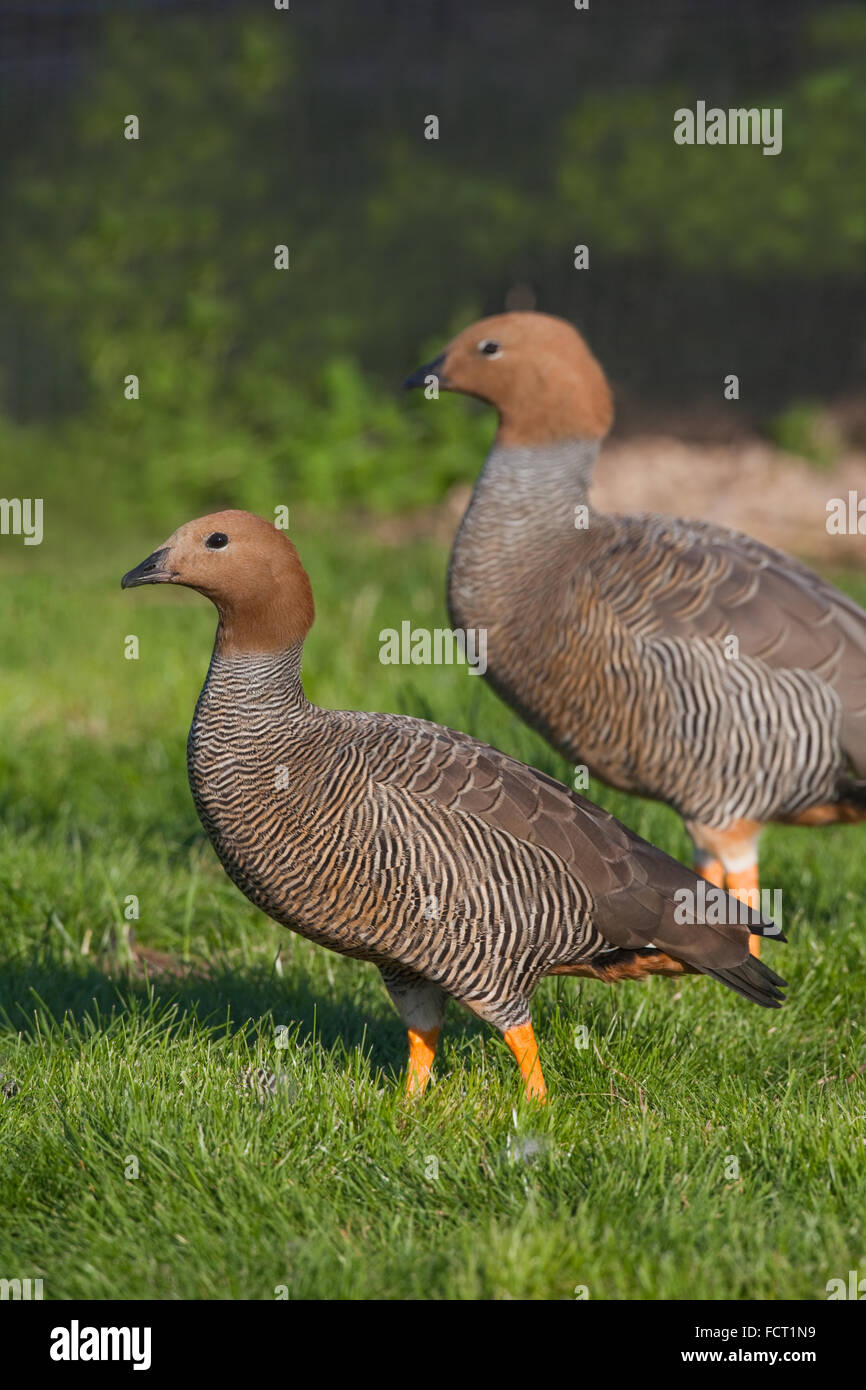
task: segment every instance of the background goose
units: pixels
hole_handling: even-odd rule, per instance
[[[408,378],[406,386],[421,386],[433,375],[442,389],[460,391],[491,403],[499,413],[498,432],[453,545],[447,587],[454,627],[487,630],[487,677],[494,689],[566,757],[614,787],[669,803],[683,817],[695,848],[695,866],[706,878],[757,904],[759,834],[771,820],[810,825],[862,819],[866,805],[866,614],[852,601],[802,564],[748,537],[709,523],[655,515],[609,515],[595,510],[588,495],[599,447],[612,422],[611,395],[603,371],[574,327],[560,319],[530,311],[485,318],[462,332],[440,356]]]

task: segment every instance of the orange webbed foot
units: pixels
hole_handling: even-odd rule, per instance
[[[409,1044],[409,1064],[406,1091],[407,1095],[422,1095],[430,1079],[440,1029],[436,1027],[427,1030],[417,1031],[410,1028],[408,1032]]]
[[[540,1063],[537,1044],[531,1021],[505,1031],[504,1036],[506,1042],[517,1062],[525,1082],[525,1093],[527,1098],[545,1105],[547,1091]]]

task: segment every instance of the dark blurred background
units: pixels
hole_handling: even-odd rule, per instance
[[[578,12],[565,0],[364,0],[291,0],[291,10],[227,0],[23,0],[0,7],[2,186],[0,366],[0,437],[7,491],[41,488],[77,514],[138,515],[224,503],[270,508],[275,489],[312,504],[398,508],[437,500],[454,482],[474,476],[492,421],[472,405],[425,412],[398,392],[403,375],[473,317],[511,304],[554,312],[575,320],[606,367],[616,390],[620,433],[665,428],[698,440],[755,431],[807,456],[828,408],[861,444],[866,331],[866,5],[792,0],[619,0]],[[676,147],[673,110],[701,99],[709,105],[783,108],[783,153],[767,158],[758,147]],[[733,410],[721,402],[721,380],[730,371],[740,375],[741,400]],[[590,270],[573,269],[575,244],[590,246]],[[123,399],[126,374],[140,376],[140,401]],[[274,270],[273,247],[288,244],[291,269]],[[140,117],[140,140],[122,138],[127,114]],[[440,118],[439,141],[423,138],[428,113]]]

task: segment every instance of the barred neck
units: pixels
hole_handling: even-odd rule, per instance
[[[495,442],[478,481],[466,516],[486,530],[494,529],[504,536],[510,532],[521,533],[530,525],[533,536],[544,534],[573,534],[575,527],[575,507],[588,505],[588,492],[600,445],[595,440],[574,439],[534,446],[504,446]]]
[[[312,708],[304,693],[301,677],[303,643],[299,642],[280,652],[225,654],[215,646],[205,686],[206,691],[219,694],[221,701],[248,706],[253,703],[258,707],[274,706],[284,715],[302,715]]]
[[[577,508],[591,508],[587,496],[599,445],[597,441],[576,439],[546,445],[513,447],[494,444],[455,539],[450,560],[448,587],[451,614],[461,624],[484,624],[491,621],[499,599],[507,608],[515,588],[526,589],[533,573],[555,569],[559,557],[573,557],[576,538],[587,536],[587,517],[579,516]]]

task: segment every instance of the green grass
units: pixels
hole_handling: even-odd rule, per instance
[[[621,986],[551,979],[540,988],[533,1008],[551,1100],[544,1112],[523,1103],[516,1067],[498,1035],[451,1007],[433,1084],[422,1104],[403,1100],[404,1032],[372,968],[322,952],[263,918],[228,882],[199,828],[185,779],[184,739],[210,651],[214,617],[202,599],[160,591],[120,594],[118,577],[163,537],[153,534],[80,546],[61,538],[29,553],[3,538],[0,617],[0,1070],[12,1093],[0,1101],[0,1277],[43,1277],[46,1298],[272,1298],[280,1285],[294,1298],[559,1298],[617,1298],[824,1298],[827,1279],[866,1268],[866,1084],[863,1021],[866,938],[863,830],[770,830],[763,845],[763,884],[783,888],[788,946],[767,944],[765,958],[790,980],[790,1002],[779,1012],[757,1010],[706,978]],[[444,554],[433,546],[379,547],[357,526],[309,520],[294,531],[314,583],[319,615],[305,658],[308,694],[319,703],[417,712],[476,734],[562,778],[569,769],[477,680],[460,671],[380,666],[377,631],[410,616],[416,624],[441,625]],[[686,837],[670,811],[594,788],[592,793],[647,837],[684,858]],[[143,976],[129,968],[133,944],[189,961],[189,974]],[[239,1074],[259,1065],[279,1075],[274,1096],[241,1090]],[[124,636],[139,636],[140,660],[123,659]],[[123,903],[134,893],[141,916],[127,923]]]

